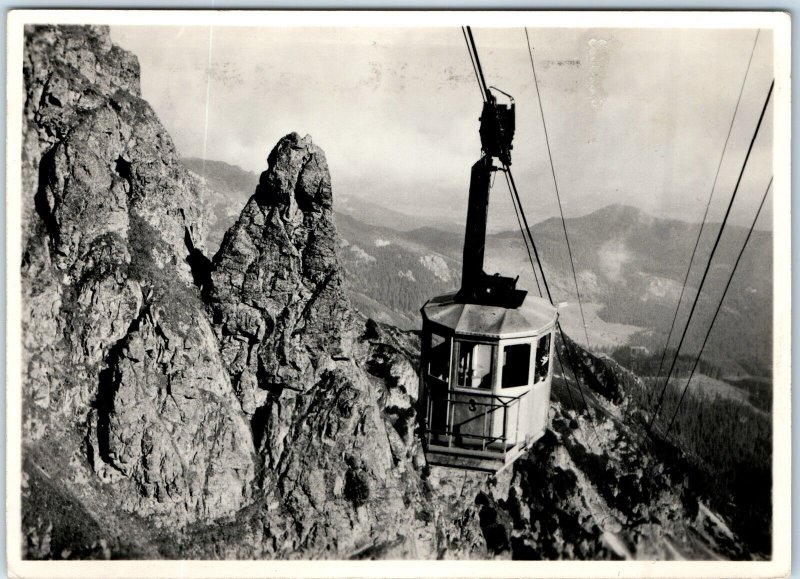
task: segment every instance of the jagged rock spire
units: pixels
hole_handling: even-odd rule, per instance
[[[333,221],[330,179],[324,154],[308,136],[302,138],[293,133],[282,138],[269,154],[269,168],[263,172],[254,194],[231,229],[227,233],[214,260],[211,297],[215,320],[219,324],[222,351],[244,411],[252,415],[265,401],[269,392],[286,387],[304,391],[335,358],[347,356],[348,328],[352,315],[342,285],[342,275],[336,252],[338,241]]]

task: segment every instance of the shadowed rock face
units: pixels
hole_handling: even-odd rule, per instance
[[[684,465],[672,455],[667,469],[661,452],[635,434],[631,393],[642,385],[635,376],[606,360],[577,352],[580,371],[596,413],[593,422],[557,401],[551,407],[551,430],[526,456],[499,476],[425,466],[416,422],[418,337],[354,314],[345,297],[332,216],[332,184],[323,152],[307,136],[287,135],[272,150],[260,183],[211,261],[203,254],[204,203],[177,157],[172,141],[139,92],[137,59],[110,43],[106,29],[87,27],[36,27],[26,30],[23,147],[23,414],[24,418],[23,523],[25,555],[32,558],[586,558],[708,556],[709,550],[740,557],[741,543],[689,492]]]
[[[110,44],[105,28],[38,27],[27,30],[25,60],[26,89],[23,166],[26,213],[22,270],[23,294],[25,457],[39,495],[27,497],[25,519],[30,554],[40,557],[85,553],[153,552],[174,544],[196,524],[216,530],[220,517],[238,516],[240,531],[255,534],[252,543],[229,545],[217,536],[213,548],[234,548],[237,556],[345,556],[355,552],[431,556],[432,520],[420,520],[403,504],[421,504],[424,486],[412,463],[421,459],[418,441],[413,436],[415,373],[408,360],[391,346],[393,334],[374,325],[369,339],[364,320],[353,314],[344,296],[333,221],[330,178],[323,152],[306,137],[287,135],[271,152],[260,184],[212,262],[203,257],[203,205],[157,117],[139,95],[136,59]],[[85,504],[98,529],[136,529],[141,516],[157,531],[152,543],[141,544],[141,533],[122,532],[117,537],[87,538],[75,534],[75,525],[36,508],[50,468],[63,482],[53,489],[66,505]],[[372,364],[372,349],[381,349],[380,360]],[[210,543],[201,541],[202,556],[209,555]]]
[[[147,103],[139,97],[137,59],[111,43],[104,28],[36,27],[27,30],[24,69],[26,93],[23,133],[23,198],[30,201],[25,211],[22,272],[26,441],[43,441],[83,433],[83,453],[99,478],[130,489],[119,497],[122,508],[144,515],[156,515],[173,524],[231,513],[245,504],[254,467],[252,441],[247,422],[237,403],[198,292],[191,284],[186,237],[202,246],[202,207],[178,158],[172,141]]]
[[[415,483],[403,479],[408,453],[401,440],[396,448],[402,468],[395,468],[389,434],[378,401],[381,390],[355,361],[368,358],[368,346],[358,338],[364,324],[354,316],[345,296],[336,250],[338,240],[333,223],[330,177],[323,152],[307,137],[291,134],[281,139],[268,156],[269,167],[235,225],[228,231],[212,264],[210,300],[222,356],[243,411],[249,417],[261,467],[257,485],[266,498],[270,515],[263,521],[276,551],[283,556],[305,552],[336,557],[370,544],[396,544],[398,535],[411,536],[413,518],[397,508],[396,497],[420,492]]]
[[[292,134],[282,138],[269,155],[270,168],[263,173],[255,193],[245,207],[239,219],[227,233],[213,263],[211,297],[215,323],[219,324],[221,349],[244,411],[251,416],[264,405],[270,392],[277,395],[285,388],[302,393],[313,385],[325,369],[331,367],[334,357],[350,357],[354,333],[353,317],[343,291],[341,272],[336,254],[336,235],[331,212],[332,201],[330,181],[324,153],[307,138]]]

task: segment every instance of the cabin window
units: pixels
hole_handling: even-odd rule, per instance
[[[458,361],[457,386],[464,388],[472,388],[491,389],[494,352],[495,346],[488,344],[465,342],[457,342],[458,348]]]
[[[448,340],[444,337],[431,332],[430,337],[429,359],[428,366],[428,375],[445,382],[449,382],[450,349]]]
[[[527,385],[529,381],[531,353],[531,343],[522,343],[504,346],[503,353],[502,388],[509,388]]]
[[[535,378],[535,383],[546,379],[549,370],[550,362],[550,350],[551,334],[546,334],[539,339],[536,351]]]

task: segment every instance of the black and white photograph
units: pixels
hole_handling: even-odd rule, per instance
[[[777,12],[427,12],[25,11],[9,12],[6,230],[7,352],[7,518],[9,574],[25,577],[471,576],[779,577],[789,575],[791,431],[790,130],[790,16]]]

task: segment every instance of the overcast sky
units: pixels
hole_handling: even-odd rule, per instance
[[[439,214],[460,222],[465,217],[470,168],[481,152],[478,132],[481,97],[460,29],[269,28],[175,27],[112,27],[112,39],[140,57],[142,90],[173,137],[181,155],[228,162],[257,173],[265,169],[267,153],[281,136],[292,131],[310,135],[327,153],[335,195],[358,196],[410,214]],[[630,204],[657,215],[699,222],[709,194],[757,30],[528,29],[558,183],[566,217],[582,215],[611,203]],[[558,214],[524,29],[473,29],[487,81],[516,97],[517,123],[512,169],[531,222]],[[772,35],[761,31],[715,195],[712,218],[721,219],[772,79]],[[771,172],[772,111],[770,107],[746,173],[732,219],[741,224],[751,219]],[[510,229],[514,223],[504,182],[498,179],[492,195],[491,229]],[[770,212],[759,224],[769,226]]]

